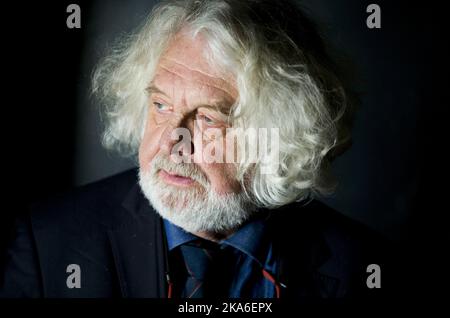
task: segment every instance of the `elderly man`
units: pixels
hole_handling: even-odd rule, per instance
[[[106,129],[103,143],[108,147],[138,158],[139,168],[78,189],[72,193],[34,205],[28,218],[18,223],[16,239],[10,248],[1,294],[9,297],[113,297],[196,298],[200,297],[265,298],[332,298],[376,294],[380,277],[370,278],[367,267],[384,268],[369,231],[316,200],[317,196],[328,193],[334,188],[328,171],[331,161],[348,146],[352,101],[349,92],[310,20],[290,1],[248,0],[178,0],[163,2],[156,6],[140,30],[121,41],[99,65],[93,79],[93,88],[105,110]]]

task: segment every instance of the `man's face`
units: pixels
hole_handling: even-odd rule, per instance
[[[170,219],[167,213],[177,214],[185,214],[194,209],[194,205],[200,203],[206,207],[202,215],[207,217],[208,203],[212,203],[209,209],[219,209],[216,200],[228,200],[241,193],[241,187],[235,176],[236,172],[234,164],[230,163],[204,162],[203,151],[212,140],[207,132],[210,128],[219,129],[224,136],[228,127],[227,114],[237,98],[237,90],[232,76],[223,76],[206,62],[203,53],[206,47],[200,36],[194,39],[179,35],[159,61],[154,78],[149,85],[148,116],[145,130],[139,151],[139,158],[141,178],[141,185],[146,195],[161,214]],[[171,154],[179,154],[179,150],[173,151],[179,140],[174,140],[172,133],[179,128],[187,128],[192,138],[192,149],[182,151],[183,158],[190,158],[192,163],[176,163]],[[231,145],[226,143],[224,138],[220,143],[216,142],[214,150],[224,154]],[[229,213],[223,210],[209,213]],[[231,204],[224,201],[219,206]],[[208,226],[203,225],[203,231]],[[240,196],[237,201],[242,201]]]
[[[234,103],[237,97],[237,93],[234,83],[229,79],[221,78],[219,74],[207,64],[203,57],[204,43],[199,39],[194,40],[184,37],[179,37],[162,57],[158,65],[155,76],[149,87],[149,111],[144,136],[139,151],[139,159],[141,168],[146,169],[157,154],[168,156],[172,153],[173,147],[178,141],[171,138],[172,132],[179,127],[187,128],[191,133],[193,145],[193,152],[192,157],[213,188],[218,194],[222,194],[239,191],[239,187],[234,177],[235,171],[233,165],[221,163],[204,163],[200,149],[204,149],[209,140],[207,136],[194,136],[195,124],[198,133],[209,128],[218,128],[224,131],[227,127],[227,112]],[[158,176],[166,183],[182,189],[188,187],[199,187],[198,183],[171,175],[169,171],[161,170]],[[213,107],[220,104],[220,108]],[[183,156],[189,156],[185,152]]]

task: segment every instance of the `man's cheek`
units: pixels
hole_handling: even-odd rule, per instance
[[[139,161],[141,168],[149,165],[149,164],[157,153],[158,153],[159,149],[159,136],[155,133],[150,132],[144,136],[144,138],[141,143],[139,150]]]
[[[212,163],[214,164],[204,164],[200,166],[201,168],[206,174],[211,183],[212,187],[217,194],[221,194],[238,193],[240,190],[240,185],[236,178],[236,169],[234,165],[230,164]]]

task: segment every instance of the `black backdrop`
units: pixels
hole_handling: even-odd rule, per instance
[[[442,8],[436,2],[418,5],[405,1],[375,1],[382,8],[382,29],[370,31],[365,25],[367,1],[305,1],[305,5],[322,24],[325,32],[337,48],[346,52],[358,67],[361,79],[356,86],[362,94],[362,106],[355,123],[353,149],[336,161],[335,170],[341,183],[335,196],[326,200],[330,205],[378,230],[403,246],[415,282],[430,280],[432,273],[421,272],[422,266],[436,263],[436,255],[441,254],[436,244],[441,222],[446,213],[441,203],[445,202],[446,144],[440,140],[446,135],[446,125],[438,120],[445,118],[447,79],[446,47]],[[2,114],[3,202],[0,218],[2,252],[12,227],[12,220],[22,213],[30,202],[120,171],[133,164],[102,151],[99,142],[98,111],[88,93],[89,77],[93,66],[107,45],[119,32],[129,30],[145,15],[142,10],[151,7],[152,1],[97,1],[61,1],[55,2],[2,4],[3,64]],[[66,25],[66,6],[73,2],[80,4],[82,16],[82,29],[68,29]]]

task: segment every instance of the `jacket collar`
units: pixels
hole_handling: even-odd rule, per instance
[[[167,296],[167,289],[164,272],[165,272],[164,248],[163,239],[164,235],[161,223],[161,219],[142,194],[138,184],[135,184],[126,196],[122,204],[121,208],[126,210],[128,215],[123,222],[115,228],[108,231],[108,235],[111,246],[114,261],[119,280],[120,290],[123,297],[142,298],[162,298]]]
[[[310,207],[306,206],[299,207],[297,203],[273,212],[271,216],[270,227],[271,235],[274,241],[274,249],[278,254],[277,259],[279,263],[277,274],[277,279],[281,284],[282,298],[307,298],[311,297],[328,298],[332,298],[336,297],[341,284],[339,274],[328,269],[333,269],[336,265],[333,260],[332,252],[326,240],[322,229],[319,222],[309,215],[314,215],[314,204]]]

